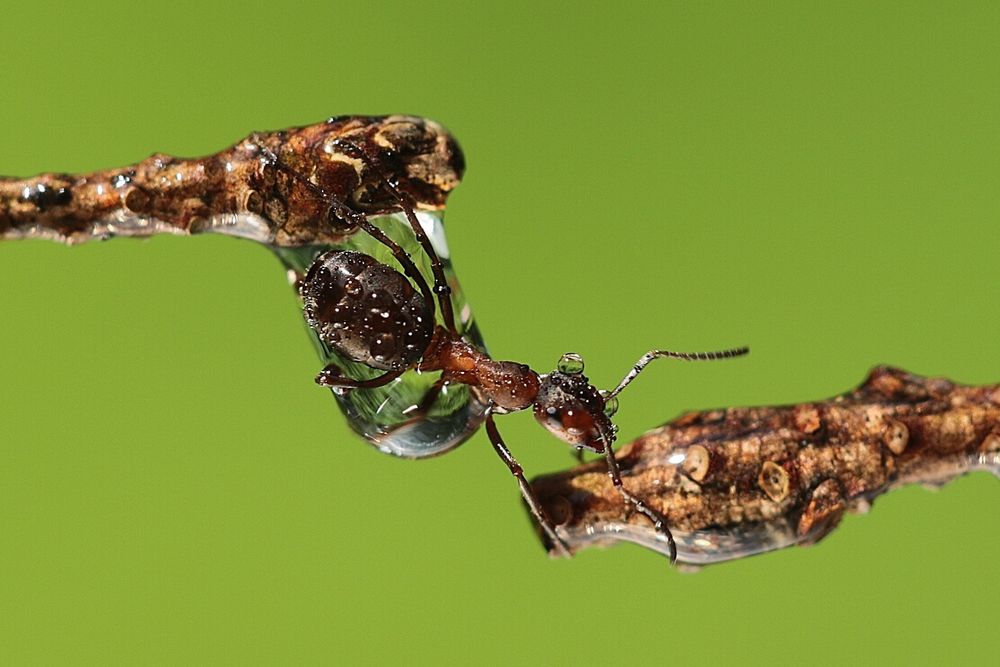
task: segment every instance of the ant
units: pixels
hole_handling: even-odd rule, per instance
[[[670,562],[676,562],[676,545],[665,516],[625,488],[613,447],[617,429],[610,420],[617,408],[617,396],[657,357],[691,361],[725,359],[748,354],[748,347],[711,352],[687,353],[656,349],[643,355],[612,391],[600,391],[583,375],[583,361],[577,354],[563,354],[556,370],[541,375],[522,363],[495,360],[466,340],[456,328],[448,283],[440,259],[415,214],[415,202],[382,167],[379,156],[346,139],[336,139],[333,146],[373,170],[405,216],[433,270],[432,288],[402,247],[365,217],[283,162],[273,152],[261,147],[262,162],[288,174],[326,203],[330,223],[365,232],[389,249],[402,268],[402,273],[364,253],[347,250],[327,250],[315,260],[298,286],[307,323],[323,342],[348,359],[384,373],[368,380],[347,378],[335,364],[327,365],[314,379],[319,385],[341,391],[385,386],[409,370],[442,372],[436,388],[448,383],[462,383],[477,391],[486,405],[485,430],[494,449],[516,479],[529,510],[559,554],[569,556],[569,548],[557,532],[527,482],[522,469],[500,435],[493,416],[532,409],[536,420],[556,437],[577,449],[604,455],[610,480],[628,507],[646,517],[668,542]],[[436,324],[435,300],[443,323]]]

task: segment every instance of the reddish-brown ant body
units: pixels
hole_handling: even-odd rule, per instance
[[[330,364],[317,375],[317,384],[343,391],[384,386],[411,369],[442,372],[437,386],[459,382],[477,391],[486,406],[485,427],[493,447],[517,480],[523,497],[556,552],[567,556],[569,551],[537,501],[519,465],[499,434],[493,415],[532,409],[537,420],[558,438],[580,450],[604,455],[612,483],[628,506],[648,518],[667,541],[671,562],[676,558],[676,548],[665,517],[625,488],[613,450],[616,429],[611,420],[617,403],[616,397],[652,360],[663,356],[686,360],[710,360],[741,356],[750,351],[745,347],[715,352],[685,353],[654,349],[641,358],[613,391],[601,392],[583,374],[583,361],[576,354],[564,354],[556,371],[540,375],[524,364],[495,360],[461,336],[456,328],[447,280],[440,260],[414,212],[414,203],[381,168],[380,157],[347,140],[336,140],[336,148],[363,161],[381,177],[429,259],[435,284],[431,287],[403,248],[367,219],[262,148],[262,159],[302,183],[326,203],[332,224],[360,229],[387,247],[403,269],[403,274],[364,253],[347,250],[329,250],[316,259],[299,285],[307,322],[323,342],[346,358],[384,372],[375,378],[360,381],[345,376],[336,365]],[[437,325],[434,296],[443,322]]]

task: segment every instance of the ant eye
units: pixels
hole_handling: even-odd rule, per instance
[[[579,409],[574,410],[570,408],[561,410],[559,416],[559,420],[563,428],[569,436],[575,439],[588,435],[590,431],[594,428],[594,418],[589,414]]]
[[[550,428],[568,433],[572,437],[577,438],[594,424],[593,418],[581,409],[575,409],[571,407],[565,407],[559,408],[550,406],[544,409],[544,419]]]
[[[584,368],[584,363],[583,359],[579,354],[573,353],[565,353],[560,359],[557,365],[557,371],[570,375],[577,375],[583,372]]]
[[[600,438],[594,416],[582,406],[574,401],[570,401],[566,404],[558,406],[549,405],[544,407],[538,406],[535,410],[535,417],[538,422],[557,437],[567,443],[575,446],[582,447],[596,451],[601,451]]]

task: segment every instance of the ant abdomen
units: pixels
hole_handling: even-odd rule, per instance
[[[306,320],[322,341],[348,359],[379,369],[389,371],[405,369],[420,359],[427,348],[433,334],[434,324],[430,309],[424,298],[401,273],[365,253],[343,250],[332,250],[323,254],[315,260],[300,286]]]

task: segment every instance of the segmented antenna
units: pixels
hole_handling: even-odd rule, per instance
[[[736,348],[707,352],[679,352],[667,350],[652,350],[643,355],[621,381],[616,388],[606,395],[607,399],[615,397],[638,376],[647,365],[658,358],[672,358],[687,361],[705,361],[725,359],[747,355],[750,350],[748,345]]]

